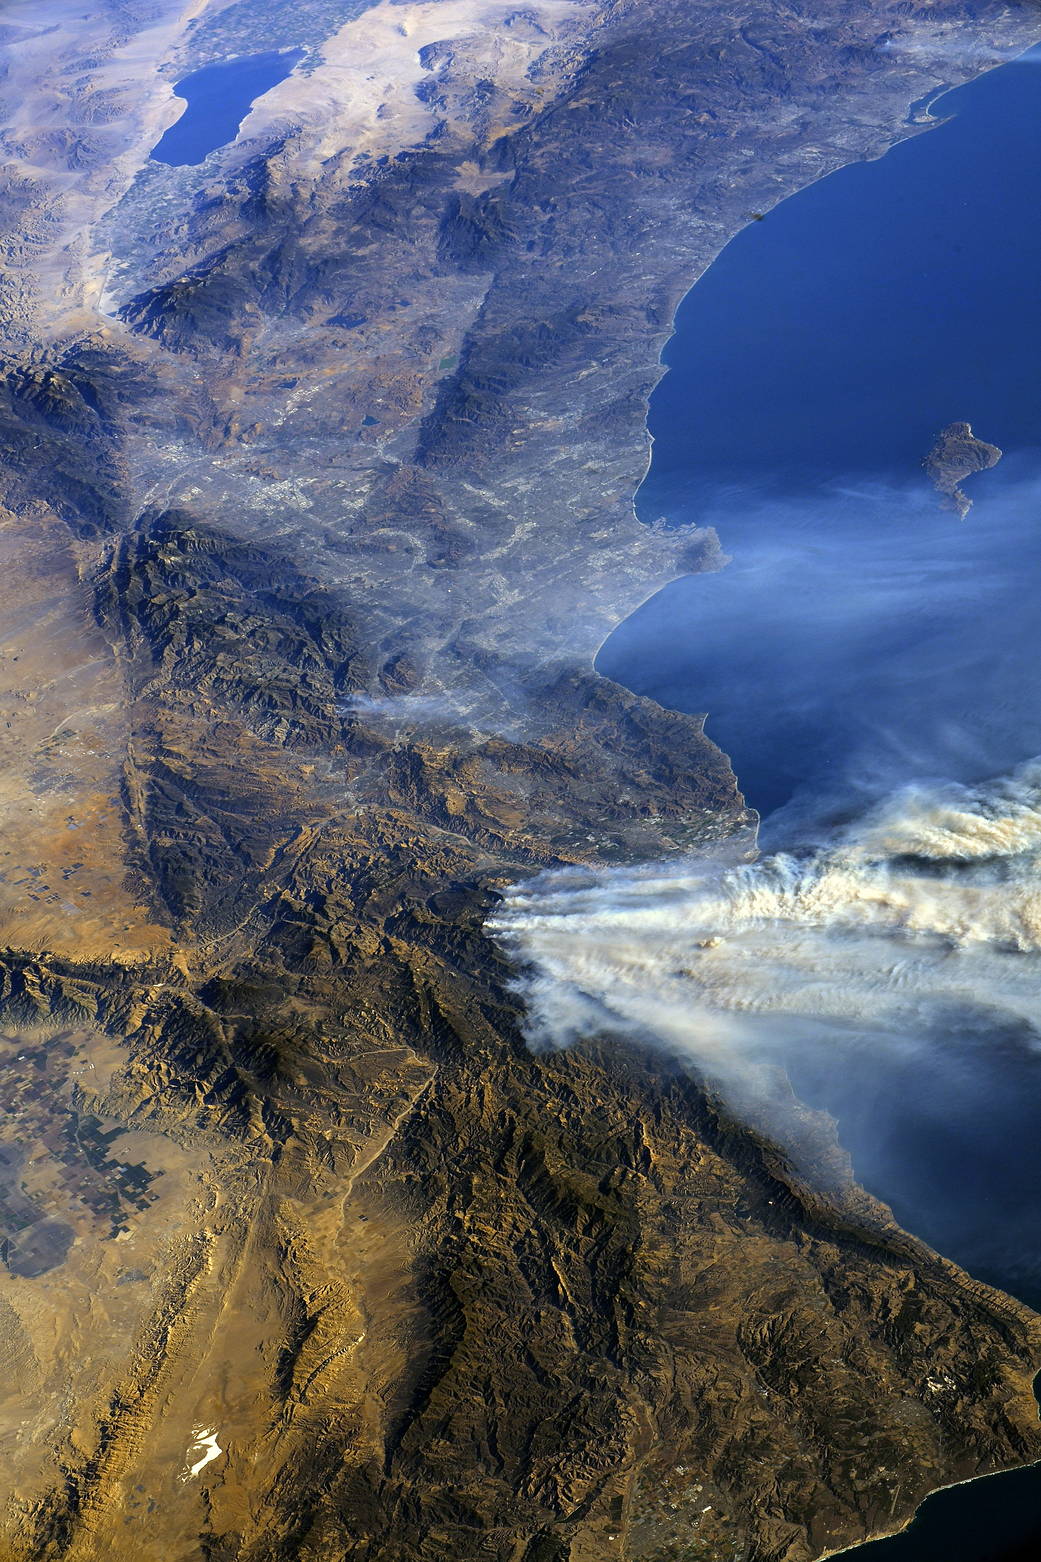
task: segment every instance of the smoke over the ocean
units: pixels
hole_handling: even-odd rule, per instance
[[[689,1061],[740,1110],[767,1112],[776,1072],[783,1069],[806,1098],[835,1112],[857,1169],[884,1194],[903,1193],[917,1229],[985,1271],[1007,1272],[1017,1236],[1016,1197],[1023,1197],[1022,1220],[1036,1221],[1037,1193],[1005,1159],[1004,1134],[1022,1138],[1014,1154],[1034,1157],[1041,1093],[1041,760],[984,785],[912,785],[873,807],[811,849],[742,863],[692,859],[629,868],[549,873],[513,888],[492,919],[491,929],[518,963],[532,1046],[565,1047],[585,1036],[614,1033]],[[997,1190],[1003,1189],[1005,1226],[987,1216]],[[953,1180],[961,1180],[948,1211],[958,1230],[942,1229]]]
[[[532,1046],[561,1047],[606,1031],[691,1062],[737,1108],[782,1137],[798,1128],[784,1101],[784,1075],[801,1100],[833,1112],[858,1176],[913,1230],[981,1274],[1041,1305],[1041,761],[1023,762],[1041,751],[1041,548],[1036,377],[1038,320],[1025,180],[1036,180],[1036,72],[1012,67],[932,103],[944,126],[824,180],[750,224],[685,300],[651,407],[654,459],[638,499],[640,514],[714,526],[732,562],[720,573],[675,581],[623,622],[598,653],[598,671],[667,707],[707,716],[706,732],[730,757],[747,800],[763,816],[758,860],[711,858],[542,876],[511,891],[492,929],[517,962]],[[940,429],[962,419],[1007,452],[998,468],[967,480],[977,508],[959,524],[917,474]],[[879,44],[896,58],[940,61],[964,45],[940,30],[918,47],[900,35]]]
[[[590,873],[571,870],[539,877],[512,890],[492,921],[492,928],[529,972],[523,979],[533,1044],[559,1047],[594,1029],[620,1029],[696,1059],[705,1070],[722,1078],[817,1028],[889,1037],[895,1046],[949,1023],[953,1013],[991,1014],[994,1023],[1033,1035],[1041,1020],[1041,761],[987,786],[911,787],[836,834],[832,843],[801,855],[778,854],[744,866],[697,860]]]

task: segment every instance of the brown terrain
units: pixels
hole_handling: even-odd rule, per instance
[[[740,224],[814,178],[921,130],[909,106],[1041,37],[1036,9],[958,3],[785,6],[541,0],[522,10],[484,0],[123,3],[89,9],[46,0],[4,12],[1,483],[4,564],[0,749],[3,1117],[0,1133],[0,1447],[8,1495],[0,1553],[16,1562],[470,1562],[802,1562],[902,1524],[937,1485],[1041,1457],[1032,1375],[1041,1363],[1041,1321],[928,1250],[854,1184],[828,1124],[788,1101],[800,1167],[682,1068],[596,1035],[565,1053],[532,1054],[508,966],[483,926],[503,886],[542,867],[654,858],[720,841],[751,854],[755,833],[729,764],[693,720],[633,695],[591,671],[603,635],[667,579],[720,561],[713,532],[640,526],[631,502],[648,457],[644,414],[676,303]],[[236,143],[191,169],[146,160],[174,111],[169,82],[229,50],[296,45],[309,51],[302,67],[256,106]]]
[[[973,505],[961,486],[962,482],[974,473],[992,468],[1001,459],[1002,450],[977,438],[968,422],[960,421],[951,424],[941,431],[935,443],[923,461],[923,466],[933,485],[942,498],[945,507],[964,519]]]

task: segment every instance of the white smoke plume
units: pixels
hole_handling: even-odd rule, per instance
[[[493,917],[490,929],[518,963],[532,1046],[563,1047],[595,1033],[621,1033],[690,1060],[725,1090],[748,1095],[758,1064],[786,1064],[809,1048],[826,1048],[841,1069],[844,1050],[870,1043],[875,1050],[941,1045],[944,1032],[992,1030],[1036,1050],[1041,1010],[1041,760],[978,788],[959,785],[908,787],[812,849],[735,865],[710,858],[619,869],[546,873],[511,890]]]

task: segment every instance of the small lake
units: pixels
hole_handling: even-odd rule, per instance
[[[233,141],[254,101],[285,79],[303,56],[299,49],[254,54],[211,65],[192,73],[176,83],[174,92],[188,104],[181,116],[165,133],[151,154],[153,159],[174,166],[198,165],[211,152]]]
[[[661,591],[612,635],[596,660],[599,671],[674,708],[708,713],[707,731],[731,757],[748,801],[763,813],[763,846],[797,850],[910,781],[982,781],[1041,753],[1041,288],[1041,49],[934,102],[943,124],[871,161],[847,167],[790,199],[739,234],[683,302],[665,359],[670,371],[651,398],[652,467],[637,499],[641,517],[715,525],[731,563],[717,575],[687,578]],[[913,1060],[883,1069],[876,1058],[838,1070],[825,1052],[792,1077],[805,1098],[832,1111],[861,1181],[892,1206],[902,1223],[981,1277],[1041,1308],[1041,1053],[1018,1038],[982,1035],[981,1022],[940,1083]],[[905,1535],[846,1553],[845,1562],[1030,1562],[1041,1557],[1041,1468],[976,1481],[930,1499]],[[940,507],[919,466],[940,430],[959,419],[1006,452],[1000,465],[965,484],[975,504],[965,523]]]

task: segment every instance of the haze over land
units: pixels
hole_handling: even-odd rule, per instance
[[[857,1153],[856,1168],[915,1214],[917,1230],[943,1230],[965,1263],[1033,1276],[1028,1289],[1037,1296],[1037,1236],[1014,1158],[981,1196],[972,1162],[1010,1159],[1001,1148],[1009,1131],[1033,1142],[1022,1120],[1024,1083],[1033,1098],[1041,1075],[1041,763],[1035,762],[1006,777],[976,788],[947,784],[911,786],[828,832],[823,844],[737,866],[703,858],[591,875],[572,869],[514,888],[491,924],[527,972],[520,980],[533,1046],[567,1046],[593,1032],[635,1036],[669,1056],[689,1059],[742,1115],[802,1155],[804,1125],[792,1117],[787,1078],[854,1122],[842,1138]],[[923,1135],[923,1123],[898,1102],[912,1078],[938,1121],[948,1119],[951,1142],[942,1156],[934,1139],[918,1185],[906,1176],[909,1146],[899,1136]],[[972,1218],[959,1227],[958,1210],[965,1204]]]
[[[0,1336],[8,1365],[0,1395],[8,1552],[34,1562],[356,1559],[360,1561],[669,1562],[679,1553],[801,1562],[904,1521],[929,1489],[1041,1454],[1031,1379],[1041,1357],[1037,1317],[928,1249],[853,1181],[826,1122],[794,1101],[798,1154],[733,1112],[692,1068],[666,1068],[638,1037],[534,1054],[513,967],[485,930],[489,913],[539,871],[581,870],[593,884],[642,882],[637,864],[751,850],[751,819],[728,761],[691,717],[624,689],[591,669],[604,637],[663,584],[719,561],[705,525],[643,526],[632,505],[647,459],[646,406],[678,300],[754,211],[915,131],[908,109],[1037,40],[1036,10],[959,4],[722,9],[681,0],[601,6],[592,0],[240,3],[25,4],[3,13],[0,519],[4,566],[0,764],[4,1128],[0,1136]],[[305,57],[199,165],[149,160],[178,113],[173,84],[227,56],[292,48]],[[841,878],[847,841],[812,871]]]

